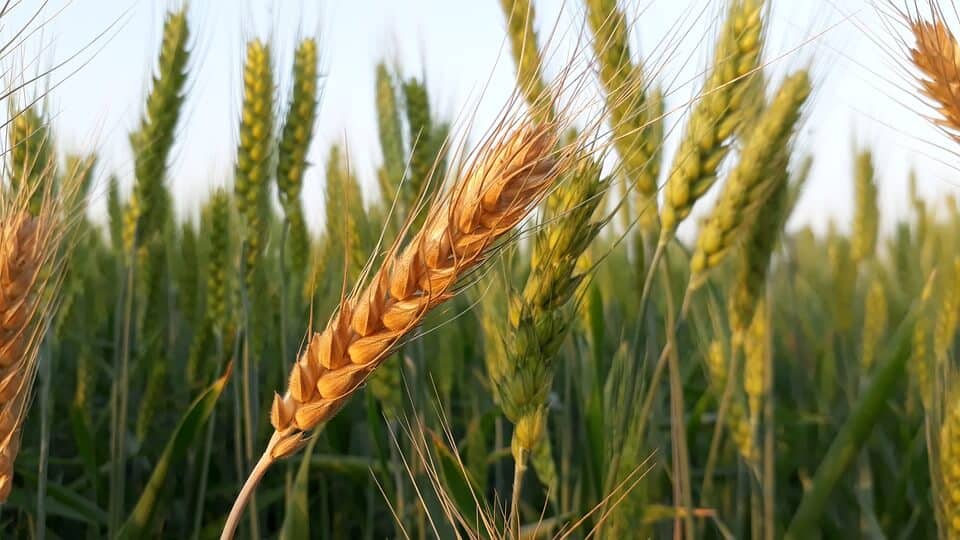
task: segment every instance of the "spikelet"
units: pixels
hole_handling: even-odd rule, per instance
[[[773,101],[757,121],[756,125],[746,140],[738,164],[731,172],[711,214],[702,225],[691,261],[691,289],[696,288],[702,281],[709,270],[719,265],[731,247],[737,243],[752,224],[757,214],[769,198],[786,179],[783,175],[769,173],[783,170],[784,165],[775,163],[790,156],[782,150],[787,146],[799,118],[802,106],[811,91],[807,71],[801,71],[785,79]]]
[[[661,228],[660,243],[664,244],[671,239],[680,223],[689,216],[694,204],[716,181],[717,170],[729,151],[731,137],[740,129],[745,96],[750,88],[750,77],[758,69],[761,50],[763,26],[762,15],[763,0],[733,0],[716,47],[713,64],[700,98],[694,106],[667,178],[661,215]]]
[[[537,35],[534,29],[535,11],[531,0],[501,0],[501,6],[508,23],[507,31],[516,68],[518,86],[536,118],[541,121],[550,121],[555,115],[542,72],[542,61],[538,47]]]
[[[911,60],[920,73],[917,77],[921,92],[932,101],[932,105],[939,116],[932,121],[942,128],[956,141],[960,141],[960,98],[958,98],[956,85],[960,82],[960,47],[954,35],[943,20],[940,12],[935,10],[933,21],[914,20],[908,17],[907,21],[916,41],[915,45],[909,52]]]
[[[874,278],[870,283],[865,302],[863,330],[861,348],[861,373],[869,374],[876,359],[877,350],[887,330],[887,307],[886,290],[881,280]]]
[[[709,345],[705,358],[709,380],[714,387],[722,390],[727,385],[728,369],[723,343],[718,340],[713,340]]]
[[[315,39],[308,38],[301,41],[295,53],[293,69],[293,88],[279,143],[276,176],[281,204],[284,210],[289,233],[288,255],[295,271],[299,273],[305,270],[309,251],[309,237],[304,217],[301,199],[302,184],[307,164],[306,157],[312,139],[317,110],[318,82],[318,66],[317,43]]]
[[[452,297],[459,279],[469,270],[485,260],[496,241],[522,220],[566,167],[566,159],[551,152],[557,143],[552,126],[526,123],[513,132],[491,140],[447,194],[432,206],[426,217],[423,228],[416,232],[401,251],[392,250],[364,288],[344,299],[324,330],[314,335],[291,372],[287,394],[275,398],[270,419],[276,431],[267,450],[270,461],[292,455],[302,445],[303,434],[332,417],[374,369],[378,367],[430,310]]]
[[[266,242],[268,231],[269,205],[268,192],[273,140],[274,114],[274,87],[270,47],[258,40],[254,40],[248,43],[246,50],[246,59],[243,71],[243,96],[241,114],[239,143],[237,149],[234,185],[236,207],[243,221],[245,258],[244,263],[244,281],[247,288],[253,290],[255,272]]]
[[[616,0],[587,0],[586,5],[589,23],[594,36],[593,45],[599,66],[599,77],[606,93],[606,102],[609,112],[615,147],[620,157],[624,173],[636,191],[635,208],[640,216],[638,223],[644,231],[656,224],[656,208],[657,180],[660,168],[660,148],[662,141],[662,96],[657,95],[654,99],[647,100],[647,85],[642,64],[634,64],[630,54],[627,20],[618,8]]]
[[[152,85],[138,129],[130,135],[130,142],[134,157],[134,168],[135,182],[125,218],[124,245],[129,251],[142,243],[147,235],[159,234],[170,218],[171,208],[170,194],[165,184],[168,158],[172,147],[183,101],[183,89],[187,76],[186,70],[189,57],[188,45],[189,31],[186,10],[167,13],[164,25],[157,75],[153,77]]]
[[[432,135],[432,121],[428,94],[425,84],[416,78],[411,78],[403,83],[402,88],[409,132],[409,139],[411,148],[410,165],[410,185],[411,195],[416,196],[422,189],[430,175],[430,168],[433,160],[429,154],[430,148],[430,139]]]
[[[600,164],[584,158],[581,164],[551,197],[557,221],[541,230],[535,238],[531,261],[531,272],[521,293],[510,296],[508,314],[512,336],[507,341],[507,370],[502,379],[492,381],[500,393],[499,402],[504,413],[514,424],[514,452],[534,450],[544,429],[546,399],[552,384],[555,356],[569,329],[571,315],[564,310],[587,274],[578,270],[578,262],[600,229],[601,224],[591,219],[601,200],[603,185],[600,179]]]
[[[877,203],[877,185],[874,168],[872,154],[868,149],[857,152],[855,160],[854,189],[855,196],[854,213],[854,219],[851,243],[852,254],[855,262],[859,263],[870,259],[875,255],[879,222],[879,211]]]

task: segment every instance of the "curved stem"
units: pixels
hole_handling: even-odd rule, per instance
[[[519,539],[520,533],[520,528],[519,503],[522,490],[523,479],[527,468],[527,459],[529,450],[519,447],[515,456],[514,482],[513,482],[510,512],[507,522],[507,537],[514,536]],[[509,534],[514,528],[516,524],[516,535]]]
[[[279,439],[279,433],[274,433],[268,445],[246,480],[233,505],[226,521],[220,540],[232,540],[247,504],[253,495],[257,486],[267,470],[275,461],[272,455],[272,451]]]

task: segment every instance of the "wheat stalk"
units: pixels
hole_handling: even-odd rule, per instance
[[[295,453],[305,442],[305,434],[330,419],[369,376],[422,320],[426,313],[454,296],[461,278],[489,257],[499,240],[521,221],[569,166],[570,152],[554,149],[559,141],[555,125],[526,120],[507,134],[503,125],[484,146],[463,175],[444,196],[436,199],[425,217],[423,226],[400,251],[396,243],[364,288],[343,299],[324,331],[315,334],[291,371],[287,393],[275,396],[270,420],[276,430],[237,499],[221,537],[231,539],[246,501],[270,464]]]

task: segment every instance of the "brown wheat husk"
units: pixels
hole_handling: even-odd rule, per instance
[[[932,119],[935,124],[945,129],[955,141],[960,141],[960,47],[955,36],[938,13],[931,21],[912,19],[907,21],[917,43],[909,50],[911,60],[922,74],[918,79],[921,92],[933,102],[933,106],[939,116]]]

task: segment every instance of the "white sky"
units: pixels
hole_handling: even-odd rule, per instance
[[[508,99],[513,83],[513,65],[504,46],[504,20],[497,0],[196,0],[190,3],[193,46],[190,87],[172,164],[171,182],[183,214],[192,215],[211,186],[230,181],[240,96],[239,79],[244,41],[254,36],[271,40],[275,46],[282,96],[286,96],[293,45],[305,33],[319,36],[324,78],[316,140],[304,195],[310,223],[320,223],[322,212],[323,156],[333,140],[348,143],[353,164],[374,193],[373,169],[379,161],[373,93],[374,65],[382,58],[398,62],[407,75],[426,73],[435,111],[451,119],[476,109],[475,127],[481,131]],[[906,211],[906,175],[911,166],[920,171],[920,190],[932,197],[957,191],[954,170],[936,159],[956,163],[954,156],[935,147],[948,142],[918,117],[919,103],[903,91],[910,81],[876,40],[894,46],[871,0],[775,0],[768,30],[768,75],[775,80],[792,70],[811,64],[818,84],[800,146],[815,155],[815,168],[793,223],[811,223],[821,230],[832,215],[844,225],[850,214],[852,149],[855,141],[874,147],[881,184],[880,195],[887,226]],[[13,61],[29,65],[32,71],[53,65],[98,40],[77,59],[55,73],[52,100],[58,145],[70,151],[98,150],[102,175],[115,172],[125,184],[130,182],[131,164],[127,135],[138,120],[157,51],[164,10],[175,3],[159,0],[50,0],[43,12],[43,28]],[[633,30],[634,55],[657,56],[647,64],[662,66],[657,79],[672,92],[668,105],[679,109],[697,92],[723,2],[711,0],[620,0],[636,24]],[[584,19],[580,0],[535,0],[541,42],[557,27],[546,76],[557,74]],[[0,33],[9,37],[42,0],[22,0]],[[666,57],[661,42],[678,29],[689,29]],[[668,118],[668,126],[682,120],[682,109]]]

